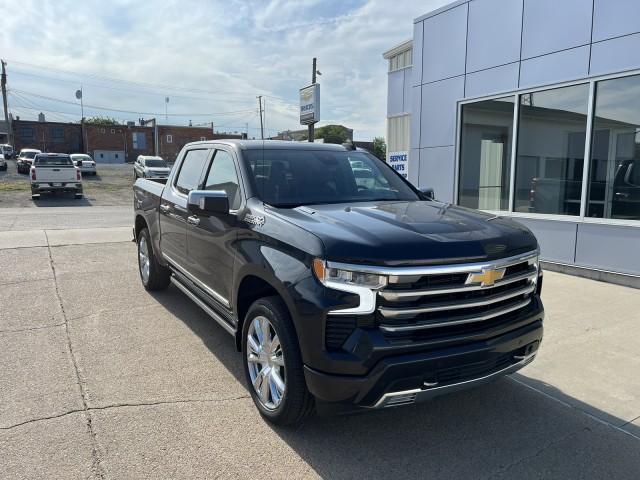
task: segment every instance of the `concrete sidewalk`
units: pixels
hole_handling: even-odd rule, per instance
[[[0,208],[0,232],[13,231],[44,230],[57,230],[73,228],[98,228],[131,226],[133,222],[133,206],[89,206],[77,204],[79,206],[67,207],[44,206],[29,208]]]
[[[543,298],[547,311],[544,340],[538,358],[518,374],[478,389],[439,398],[424,404],[344,417],[313,418],[297,429],[274,428],[261,420],[245,388],[241,358],[231,337],[173,286],[152,296],[141,287],[136,267],[136,253],[129,224],[117,228],[79,229],[53,232],[47,228],[31,231],[38,246],[9,247],[22,233],[4,237],[0,258],[0,478],[123,479],[246,477],[299,478],[462,478],[534,478],[639,479],[640,468],[640,291],[550,272],[545,274]]]

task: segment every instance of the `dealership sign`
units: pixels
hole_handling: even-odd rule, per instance
[[[388,154],[387,162],[399,173],[404,177],[407,178],[408,170],[408,152],[392,152]]]
[[[316,83],[307,87],[300,89],[300,123],[304,125],[314,124],[320,120],[320,85]]]

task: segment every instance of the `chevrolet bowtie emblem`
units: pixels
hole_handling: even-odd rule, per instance
[[[468,284],[480,283],[482,287],[488,286],[492,286],[496,281],[500,280],[504,277],[505,271],[504,267],[501,269],[482,269],[482,273],[473,273],[469,274],[465,283]]]

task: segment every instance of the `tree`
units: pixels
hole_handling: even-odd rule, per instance
[[[382,160],[386,160],[386,143],[384,137],[375,137],[373,140],[373,154]]]
[[[85,124],[92,125],[106,126],[121,125],[116,119],[108,117],[98,116],[94,116],[96,117],[91,117],[85,120]]]
[[[350,130],[345,127],[341,125],[326,125],[315,130],[315,138],[323,138],[325,143],[337,144],[341,144],[351,139],[351,135]]]

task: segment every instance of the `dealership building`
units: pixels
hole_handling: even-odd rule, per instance
[[[413,38],[383,53],[389,64],[387,115],[388,161],[419,187],[434,187],[437,199],[514,218],[529,227],[540,240],[542,258],[552,267],[596,278],[640,286],[640,0],[460,0],[413,20]]]

